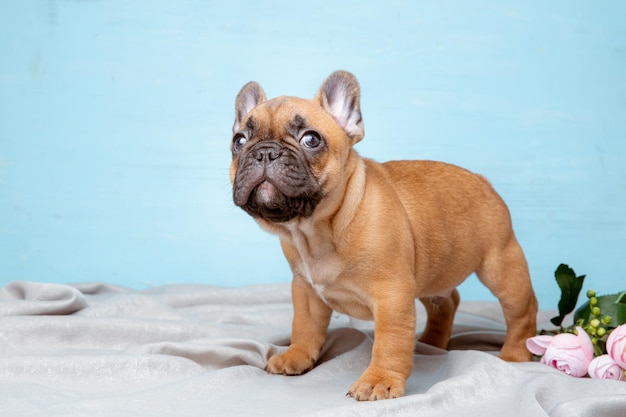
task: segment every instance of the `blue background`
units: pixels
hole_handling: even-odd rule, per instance
[[[222,2],[193,0],[27,1],[2,2],[0,6],[0,285],[18,279],[56,282],[103,281],[139,288],[169,283],[200,283],[227,285],[290,281],[290,274],[275,237],[263,233],[249,217],[232,203],[228,173],[234,98],[241,86],[251,79],[260,82],[270,97],[284,94],[311,97],[326,76],[335,69],[351,70],[360,80],[366,137],[357,147],[362,155],[378,159],[436,159],[458,164],[487,176],[509,204],[518,237],[525,250],[542,307],[555,307],[559,294],[552,273],[561,261],[588,275],[587,286],[603,292],[626,288],[626,3],[621,1],[341,1],[288,1]],[[473,278],[461,288],[464,299],[491,299],[491,295]]]

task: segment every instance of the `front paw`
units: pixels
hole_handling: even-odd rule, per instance
[[[305,352],[299,349],[290,347],[286,352],[282,353],[276,354],[269,359],[265,369],[268,372],[273,374],[294,375],[300,375],[314,367],[315,359]]]
[[[397,373],[378,368],[369,368],[352,386],[347,395],[359,401],[369,401],[394,398],[403,396],[405,387],[406,378]]]

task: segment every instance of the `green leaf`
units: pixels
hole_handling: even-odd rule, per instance
[[[580,292],[582,288],[585,276],[585,275],[577,277],[573,269],[565,264],[560,264],[555,271],[555,278],[561,290],[561,298],[558,304],[559,315],[551,319],[552,323],[557,326],[560,326],[566,315],[573,311],[576,306]]]
[[[611,316],[612,320],[610,324],[606,326],[609,328],[613,328],[626,323],[626,291],[618,294],[605,295],[597,297],[598,303],[596,306],[600,308],[602,316],[606,315]],[[576,310],[574,317],[575,322],[579,319],[583,319],[585,323],[589,322],[591,315],[591,308],[588,301]]]
[[[604,349],[601,347],[597,345],[594,345],[594,355],[595,357],[600,356],[604,354]]]

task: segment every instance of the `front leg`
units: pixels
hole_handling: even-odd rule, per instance
[[[376,301],[374,316],[375,325],[374,342],[371,363],[367,369],[349,390],[348,395],[358,400],[376,400],[401,397],[404,393],[405,385],[413,366],[413,353],[415,341],[415,331],[416,321],[414,299],[407,297],[394,297]]]
[[[311,369],[317,360],[326,337],[332,309],[325,304],[315,292],[310,284],[297,276],[294,276],[292,283],[292,300],[294,308],[294,314],[291,343],[288,349],[283,353],[276,354],[269,359],[266,368],[268,372],[274,374],[299,375]]]

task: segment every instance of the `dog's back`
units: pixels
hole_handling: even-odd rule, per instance
[[[481,263],[494,247],[503,247],[508,244],[513,235],[509,212],[504,202],[485,178],[460,167],[446,163],[431,161],[393,161],[382,164],[387,173],[410,220],[416,249],[416,275],[427,274],[431,277],[445,275],[447,279],[441,280],[450,286],[450,278],[459,283],[473,272],[480,269]],[[427,292],[438,292],[431,283],[439,281],[430,279],[431,285]]]

